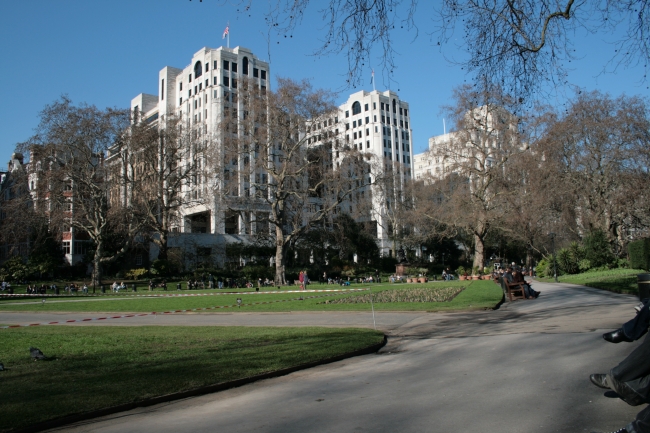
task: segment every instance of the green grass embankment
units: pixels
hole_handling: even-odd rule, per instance
[[[7,370],[0,372],[0,399],[2,406],[0,413],[0,432],[18,429],[48,420],[134,402],[261,374],[328,358],[364,348],[382,342],[383,334],[374,330],[360,329],[213,327],[105,327],[51,327],[9,329],[0,331],[1,361]],[[29,347],[39,347],[52,361],[31,361]]]
[[[638,295],[637,278],[638,273],[648,273],[644,270],[632,269],[613,269],[604,271],[594,271],[571,275],[563,275],[558,277],[558,281],[566,283],[575,284],[606,290],[617,293],[631,294]],[[554,278],[547,278],[539,279],[540,281],[549,282],[554,282]]]

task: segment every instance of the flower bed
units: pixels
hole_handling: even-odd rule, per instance
[[[375,303],[390,303],[403,302],[414,303],[437,302],[448,302],[464,290],[464,287],[449,287],[447,288],[418,288],[380,291],[372,294],[372,301]],[[321,304],[346,304],[369,303],[371,302],[370,294],[359,295],[336,299],[326,300]]]

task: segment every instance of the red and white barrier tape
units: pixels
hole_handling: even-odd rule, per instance
[[[304,290],[292,290],[252,292],[229,292],[207,293],[184,293],[154,294],[125,294],[121,295],[112,293],[100,294],[87,294],[75,295],[61,294],[57,295],[53,294],[0,294],[0,298],[57,298],[68,299],[76,297],[82,298],[87,297],[143,297],[147,298],[166,297],[210,296],[239,295],[283,294],[286,293],[309,293],[332,292],[343,292],[364,290],[368,289],[306,289]]]
[[[125,318],[158,315],[162,314],[164,315],[189,312],[203,311],[257,305],[270,304],[275,303],[318,298],[363,291],[369,291],[370,287],[363,289],[352,289],[345,291],[336,291],[339,293],[334,293],[318,296],[314,296],[286,299],[280,300],[238,304],[189,309],[179,310],[173,310],[161,312],[156,312],[111,316],[95,318],[75,319],[60,321],[28,324],[24,325],[16,325],[0,326],[0,329],[5,329],[25,327],[51,325],[72,323],[104,320]],[[278,292],[270,292],[274,294]]]

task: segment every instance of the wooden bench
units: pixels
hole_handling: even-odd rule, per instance
[[[524,283],[508,283],[503,277],[499,277],[499,280],[504,293],[505,297],[511,302],[518,299],[527,299],[525,295],[525,288]]]

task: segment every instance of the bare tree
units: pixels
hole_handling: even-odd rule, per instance
[[[181,120],[172,115],[150,124],[141,119],[140,113],[134,113],[136,120],[129,130],[129,139],[120,149],[114,149],[114,153],[118,158],[114,169],[119,171],[119,178],[121,182],[120,199],[123,204],[131,204],[144,219],[145,228],[153,235],[150,239],[158,246],[158,259],[168,259],[168,240],[173,229],[182,225],[182,209],[204,202],[206,186],[202,181],[205,173],[200,171],[205,162],[202,154],[208,144],[208,135],[200,128],[183,127]]]
[[[268,92],[253,81],[243,81],[237,91],[230,94],[224,107],[223,118],[211,159],[212,170],[217,173],[216,188],[225,217],[225,232],[268,238],[275,246],[276,285],[285,284],[285,265],[287,252],[312,228],[326,225],[329,216],[341,211],[340,207],[350,201],[352,194],[366,183],[367,173],[364,155],[346,145],[339,138],[338,110],[333,103],[333,95],[327,91],[313,89],[309,82],[279,78],[277,92]]]
[[[37,272],[41,275],[52,272],[62,263],[62,256],[59,244],[48,227],[48,218],[41,208],[35,207],[34,196],[37,179],[34,172],[35,164],[23,163],[23,154],[14,153],[1,186],[0,197],[0,230],[1,258],[6,259],[12,256],[20,256],[22,260],[28,259],[28,264],[31,272]]]
[[[128,110],[107,109],[101,110],[93,106],[84,105],[76,106],[66,97],[62,98],[44,108],[40,115],[41,119],[35,135],[25,144],[30,153],[31,163],[38,165],[38,181],[35,194],[37,205],[42,208],[48,217],[50,229],[61,236],[75,230],[79,237],[87,236],[94,244],[93,273],[93,284],[101,284],[102,265],[116,260],[128,250],[135,234],[140,228],[132,208],[111,203],[110,196],[111,186],[104,160],[108,148],[123,140],[129,140],[127,132],[131,116]],[[123,240],[115,252],[106,249],[109,238],[119,232]]]
[[[603,230],[618,253],[622,253],[629,237],[645,233],[648,227],[647,174],[647,166],[642,156],[642,150],[650,145],[650,124],[647,102],[640,98],[623,96],[613,99],[598,92],[580,92],[565,112],[556,112],[548,117],[547,133],[538,141],[538,146],[544,149],[546,164],[554,166],[556,186],[567,191],[563,211],[567,214],[566,219],[579,238],[595,230]]]
[[[508,103],[508,96],[478,92],[469,86],[463,86],[454,91],[456,104],[446,109],[455,122],[455,130],[434,144],[429,151],[440,169],[413,191],[416,197],[414,216],[420,230],[426,232],[427,227],[445,230],[437,236],[455,236],[461,230],[473,235],[474,255],[473,266],[482,268],[485,257],[484,243],[489,232],[502,224],[507,204],[503,196],[509,192],[509,183],[505,181],[506,169],[511,157],[526,151],[527,146],[522,143],[519,128],[520,119],[505,110],[502,102]]]
[[[364,204],[359,207],[360,214],[368,216],[380,228],[384,238],[388,240],[392,246],[392,250],[395,255],[401,245],[411,246],[415,232],[407,217],[408,213],[412,210],[413,202],[410,182],[403,171],[403,166],[398,162],[384,160],[373,163],[372,170],[374,177],[373,184],[369,191],[368,197]]]
[[[348,85],[357,87],[362,81],[365,66],[374,50],[378,50],[387,75],[392,77],[396,53],[392,41],[397,33],[405,28],[419,34],[415,18],[416,14],[429,14],[434,24],[425,30],[439,46],[451,43],[457,32],[462,32],[463,48],[467,54],[466,58],[453,60],[478,77],[477,83],[489,89],[499,86],[518,98],[512,101],[517,103],[539,90],[543,82],[565,83],[566,63],[573,59],[571,42],[574,32],[579,29],[611,35],[614,29],[622,31],[624,36],[611,42],[614,46],[609,62],[615,66],[647,65],[650,58],[650,2],[643,0],[589,2],[570,0],[443,0],[441,7],[422,12],[423,5],[416,0],[330,0],[323,5],[309,0],[273,0],[270,4],[267,20],[271,30],[283,35],[290,35],[312,8],[317,10],[326,26],[321,38],[323,44],[314,50],[317,55],[346,53],[348,61]],[[240,0],[241,10],[246,11],[254,6],[251,0]]]

